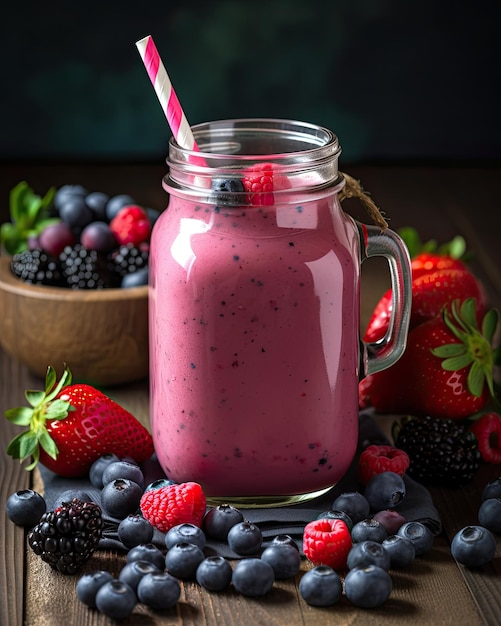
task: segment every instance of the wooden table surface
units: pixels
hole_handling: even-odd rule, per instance
[[[443,531],[428,554],[419,558],[407,569],[392,573],[394,589],[385,606],[371,611],[356,609],[343,598],[339,605],[326,609],[311,608],[299,597],[297,585],[301,575],[308,567],[305,561],[296,580],[276,583],[272,591],[263,599],[246,599],[230,590],[219,594],[208,594],[193,583],[183,583],[180,602],[172,610],[156,613],[139,605],[125,624],[157,625],[271,625],[294,624],[357,625],[438,624],[460,626],[492,625],[501,623],[501,538],[497,537],[498,548],[494,562],[479,570],[470,571],[454,562],[450,554],[450,542],[454,534],[465,525],[476,523],[481,489],[486,482],[501,475],[501,466],[484,465],[473,482],[462,489],[430,489],[433,500],[442,517]],[[474,257],[473,269],[485,284],[492,305],[501,309],[501,262],[499,194],[500,167],[480,164],[472,167],[416,166],[358,166],[345,169],[348,173],[359,179],[385,213],[393,229],[411,225],[419,229],[423,239],[435,238],[442,243],[456,234],[463,234]],[[30,486],[36,480],[5,454],[6,443],[19,431],[2,417],[0,423],[0,626],[58,626],[62,624],[73,626],[107,625],[114,622],[80,604],[75,595],[76,577],[57,575],[28,549],[24,531],[10,522],[4,513],[5,501],[12,492]],[[9,189],[24,179],[41,195],[52,185],[79,183],[90,189],[110,194],[131,193],[141,204],[161,209],[167,201],[159,183],[165,170],[164,164],[5,164],[0,164],[0,221],[6,221]],[[23,403],[25,388],[39,388],[41,381],[33,377],[22,364],[0,351],[0,412]],[[362,273],[362,322],[366,321],[375,302],[387,286],[386,268],[376,260],[366,263]],[[108,393],[148,424],[148,395],[147,380],[126,387],[110,389]],[[105,568],[117,573],[125,557],[109,552],[97,552],[85,569]],[[357,200],[347,200],[344,209],[361,221],[369,221]],[[392,418],[380,417],[381,426],[386,430]]]

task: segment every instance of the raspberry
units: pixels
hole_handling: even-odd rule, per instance
[[[315,565],[326,565],[331,567],[336,570],[345,568],[346,566],[348,553],[352,547],[352,542],[349,530],[345,522],[339,519],[334,519],[324,518],[319,520],[315,520],[309,523],[305,527],[303,537],[303,550],[306,557]]]
[[[277,175],[275,168],[271,163],[259,163],[248,168],[244,173],[243,184],[244,188],[248,195],[248,203],[257,206],[269,206],[274,204],[274,191],[290,188],[290,183],[286,176],[282,175]]]
[[[132,243],[136,246],[148,239],[151,229],[151,224],[145,210],[137,205],[132,205],[123,207],[110,222],[110,229],[120,245]]]
[[[140,506],[143,516],[154,526],[165,533],[178,524],[190,523],[200,527],[206,511],[206,497],[200,485],[194,481],[166,486],[158,489],[146,491],[140,500]]]
[[[358,478],[363,485],[366,485],[372,477],[383,472],[390,471],[403,476],[409,467],[410,463],[409,457],[405,451],[390,445],[374,445],[370,445],[361,453],[358,464]]]
[[[469,430],[474,433],[477,439],[480,452],[484,461],[488,463],[497,464],[501,463],[501,415],[491,412],[483,415],[470,426]]]

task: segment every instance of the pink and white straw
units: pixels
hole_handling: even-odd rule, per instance
[[[190,127],[159,54],[155,44],[151,36],[147,36],[135,43],[137,47],[168,122],[172,132],[177,142],[182,148],[195,151],[199,150]]]

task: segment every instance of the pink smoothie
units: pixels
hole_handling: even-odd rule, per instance
[[[150,338],[151,422],[157,456],[169,479],[200,482],[209,497],[227,497],[305,494],[332,486],[344,475],[354,456],[358,431],[359,307],[359,240],[353,221],[341,210],[336,196],[332,194],[295,205],[226,209],[171,195],[168,208],[156,223],[151,241]]]

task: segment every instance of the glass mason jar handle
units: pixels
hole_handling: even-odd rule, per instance
[[[392,292],[392,310],[389,326],[385,336],[376,342],[361,342],[363,368],[362,377],[390,367],[398,360],[405,350],[410,319],[412,298],[410,257],[406,245],[397,233],[389,229],[382,231],[379,227],[357,223],[361,240],[361,262],[372,256],[382,256],[386,258],[389,264]]]

